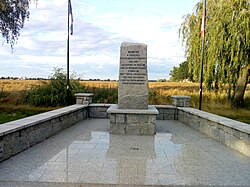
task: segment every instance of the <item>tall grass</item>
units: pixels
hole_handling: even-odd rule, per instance
[[[62,79],[53,79],[48,81],[40,82],[35,81],[33,86],[30,80],[27,90],[20,91],[23,89],[13,87],[12,90],[20,90],[18,91],[10,91],[0,90],[0,109],[4,111],[8,109],[2,107],[4,106],[9,106],[13,108],[14,112],[18,110],[25,110],[33,107],[38,109],[42,106],[55,108],[56,107],[66,106],[66,82],[65,77]],[[227,95],[226,91],[216,92],[203,91],[203,95],[202,110],[248,123],[250,124],[250,85],[248,85],[245,95],[245,107],[241,109],[233,109],[230,103],[227,99]],[[193,83],[181,83],[159,82],[149,82],[149,104],[165,105],[172,104],[171,96],[176,95],[184,95],[191,96],[191,102],[190,100],[191,107],[198,108],[199,104],[199,84]],[[78,92],[87,92],[94,93],[93,102],[98,103],[118,103],[118,91],[117,89],[118,83],[114,81],[81,81],[81,82],[72,80],[71,83],[72,86],[71,91],[70,103],[75,103],[74,94]],[[26,82],[22,80],[20,84],[14,81],[15,84],[9,83],[12,85],[17,85],[23,88],[22,84]],[[18,109],[18,106],[26,106]],[[0,88],[3,87],[0,83]]]
[[[21,91],[17,92],[18,91],[12,92],[7,92],[2,90],[0,93],[0,124],[5,123],[9,121],[20,119],[26,117],[40,113],[48,111],[55,109],[54,107],[47,107],[49,106],[43,107],[38,107],[25,103],[25,99],[26,93],[25,91]]]
[[[98,87],[90,87],[88,90],[88,92],[94,93],[93,102],[96,103],[117,103],[118,101],[118,90],[117,88],[107,87],[100,88]]]
[[[67,95],[67,89],[66,91],[67,83],[67,75],[62,68],[55,68],[53,73],[50,78],[50,81],[43,81],[43,84],[39,85],[34,88],[29,90],[25,96],[25,100],[26,102],[36,106],[64,106],[69,103],[69,104],[73,104],[75,102],[74,95],[76,93],[81,92],[85,92],[85,87],[81,85],[80,85],[79,81],[77,81],[73,79],[70,80],[69,95]]]
[[[244,108],[238,109],[234,109],[231,105],[230,101],[228,101],[226,91],[218,92],[219,93],[204,91],[203,93],[202,106],[202,110],[222,116],[226,117],[240,121],[250,124],[250,89],[248,86],[245,96],[244,100],[245,102]],[[198,86],[197,89],[189,88],[188,87],[184,89],[183,87],[175,88],[177,87],[170,88],[169,86],[168,88],[164,87],[157,87],[155,88],[151,88],[149,96],[149,102],[152,104],[171,104],[172,100],[171,101],[171,96],[176,95],[182,95],[191,96],[190,105],[194,108],[198,108],[199,106],[199,95]]]

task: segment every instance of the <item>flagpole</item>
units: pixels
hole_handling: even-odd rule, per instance
[[[70,0],[68,0],[68,23],[67,27],[68,31],[67,32],[67,84],[66,88],[67,94],[67,106],[71,105],[70,104],[70,88],[69,73],[69,33],[70,29],[69,28],[70,20],[69,16],[70,10]]]
[[[203,11],[203,15],[202,20],[203,18],[202,23],[203,21],[202,25],[203,29],[202,27],[202,60],[201,65],[200,80],[200,91],[199,106],[199,110],[203,109],[202,108],[202,88],[203,78],[203,74],[204,58],[204,53],[205,37],[205,21],[206,17],[205,19],[206,15],[206,0],[204,0]]]

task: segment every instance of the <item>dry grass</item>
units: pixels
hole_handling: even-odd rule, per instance
[[[199,83],[190,83],[168,82],[149,82],[150,93],[150,97],[149,104],[171,104],[171,96],[176,95],[186,95],[191,96],[191,106],[198,109],[199,101]],[[208,92],[205,89],[203,92],[203,103],[202,108],[203,110],[223,116],[243,121],[250,124],[250,113],[249,106],[244,109],[232,109],[230,104],[227,100],[227,95],[225,91],[220,93]],[[3,91],[13,92],[14,91],[22,91],[30,89],[35,86],[42,84],[43,81],[39,80],[0,80],[0,92]],[[89,87],[106,88],[115,88],[119,85],[117,81],[80,81],[81,84]],[[245,93],[245,98],[248,98],[248,103],[250,103],[250,86],[249,84]]]
[[[170,82],[149,82],[149,88],[154,88],[171,89],[188,90],[194,90],[198,91],[199,89],[199,84],[197,83],[188,83]],[[80,83],[83,85],[91,87],[96,87],[101,88],[106,87],[110,87],[114,88],[118,87],[118,82],[116,81],[81,81]]]
[[[33,87],[38,86],[36,85],[41,85],[43,81],[39,80],[0,80],[0,91],[12,92],[15,91],[22,91],[30,89]]]
[[[42,80],[0,80],[0,89],[4,91],[21,91],[29,89],[35,86],[40,85],[45,81]],[[199,83],[191,83],[171,82],[149,82],[149,88],[168,90],[170,89],[173,90],[193,91],[198,92],[199,90]],[[108,87],[114,87],[114,88],[118,86],[118,82],[116,81],[80,81],[81,84],[86,86],[93,87],[101,87],[99,88]],[[248,91],[247,95],[250,96],[250,85],[248,85],[247,90]]]
[[[218,93],[213,92],[203,91],[202,110],[215,114],[233,119],[244,122],[250,124],[250,90],[250,86],[249,84],[245,93],[245,97],[246,101],[249,105],[242,109],[236,109],[232,108],[230,103],[227,99],[227,94],[225,91]],[[186,95],[191,96],[191,98],[190,105],[194,108],[199,108],[199,85],[194,84],[177,87],[175,87],[179,84],[172,84],[172,88],[170,85],[166,86],[158,87],[152,87],[152,89],[157,91],[157,100],[152,101],[151,103],[162,104],[170,104],[171,102],[171,96],[174,95]]]
[[[81,84],[85,86],[91,87],[104,88],[114,88],[118,87],[118,82],[116,81],[80,81],[80,85]]]

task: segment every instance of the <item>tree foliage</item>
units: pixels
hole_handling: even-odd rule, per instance
[[[218,89],[226,84],[228,87],[228,94],[229,98],[234,96],[238,78],[243,73],[243,69],[249,64],[250,56],[250,9],[249,11],[250,4],[249,0],[207,0],[206,32],[205,58],[204,69],[204,80],[205,84],[208,89],[214,88]],[[201,34],[200,36],[202,11],[203,2],[202,1],[196,5],[195,10],[192,14],[186,15],[180,29],[180,34],[186,50],[186,56],[189,63],[189,72],[192,74],[195,81],[199,81],[200,76],[201,58]]]
[[[11,49],[16,42],[20,34],[20,30],[23,28],[25,20],[29,18],[29,6],[30,0],[0,0],[0,30],[2,37],[11,45]],[[33,0],[36,1],[38,0]]]
[[[188,63],[189,62],[186,61],[182,62],[179,66],[179,67],[174,66],[173,68],[174,69],[170,71],[170,75],[171,75],[170,81],[180,81],[185,80],[187,79],[192,80],[192,76],[189,73]]]

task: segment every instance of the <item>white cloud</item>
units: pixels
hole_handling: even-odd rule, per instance
[[[123,1],[107,0],[100,0],[96,1],[90,0],[83,1],[79,0],[72,1],[74,20],[74,35],[70,37],[70,68],[79,74],[83,74],[85,78],[101,78],[105,79],[109,78],[113,79],[118,77],[118,73],[120,44],[125,41],[146,43],[148,47],[149,78],[154,79],[167,77],[172,67],[184,61],[184,53],[183,49],[178,41],[178,29],[183,15],[190,12],[184,12],[191,9],[198,0],[186,0],[182,7],[178,1],[175,2],[162,0],[153,1],[131,0]],[[18,42],[14,47],[13,55],[9,45],[4,45],[0,47],[1,53],[1,68],[0,72],[2,76],[17,76],[48,77],[54,67],[61,67],[66,68],[67,24],[67,0],[44,0],[38,2],[37,8],[34,2],[31,5],[31,11],[30,20],[25,23],[25,27],[21,32]],[[189,8],[186,6],[189,2]],[[174,11],[171,9],[179,9]]]

